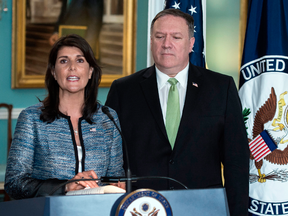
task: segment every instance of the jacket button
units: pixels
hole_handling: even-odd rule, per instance
[[[174,159],[173,161],[172,159],[168,162],[173,165],[174,163]]]

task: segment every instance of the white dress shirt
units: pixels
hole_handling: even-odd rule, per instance
[[[166,123],[166,118],[167,102],[169,90],[171,85],[168,81],[171,77],[162,72],[155,66],[156,70],[156,75],[158,90],[160,103],[162,111],[164,123]],[[189,63],[188,62],[187,66],[174,77],[178,80],[177,86],[179,94],[180,112],[180,118],[181,118],[185,100],[187,86],[188,76]]]
[[[77,146],[78,153],[79,165],[78,172],[82,172],[82,160],[83,156],[82,147],[81,146]]]

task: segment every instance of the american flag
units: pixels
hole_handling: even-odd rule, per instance
[[[249,143],[249,147],[251,152],[254,157],[254,159],[258,162],[262,159],[267,155],[277,148],[277,146],[274,142],[273,140],[268,133],[267,130],[264,130],[254,139]]]
[[[206,27],[205,29],[206,23],[205,25],[206,17],[206,0],[166,0],[165,5],[165,9],[172,8],[178,9],[193,16],[194,20],[194,31],[195,43],[192,51],[190,54],[190,62],[195,65],[203,67],[205,67],[205,37]]]
[[[196,87],[198,87],[198,84],[194,82],[192,82],[192,85]]]

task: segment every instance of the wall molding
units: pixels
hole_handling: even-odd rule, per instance
[[[150,40],[150,26],[152,21],[158,12],[162,11],[164,9],[165,1],[166,0],[156,0],[158,1],[153,0],[149,0],[148,5],[148,18],[147,35],[147,67],[149,67],[154,64],[154,61],[151,53]]]
[[[7,120],[8,118],[8,113],[7,109],[1,108],[0,111],[0,120]],[[20,113],[24,108],[13,108],[12,111],[12,119],[17,119]]]

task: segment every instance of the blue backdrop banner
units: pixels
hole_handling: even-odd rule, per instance
[[[288,0],[254,0],[249,2],[247,26],[240,73],[239,94],[242,104],[244,118],[247,130],[248,140],[251,141],[264,130],[267,130],[277,145],[277,149],[273,151],[258,162],[250,154],[250,185],[249,194],[250,198],[249,215],[288,215],[288,114],[288,73],[288,68],[285,66],[288,65]]]

